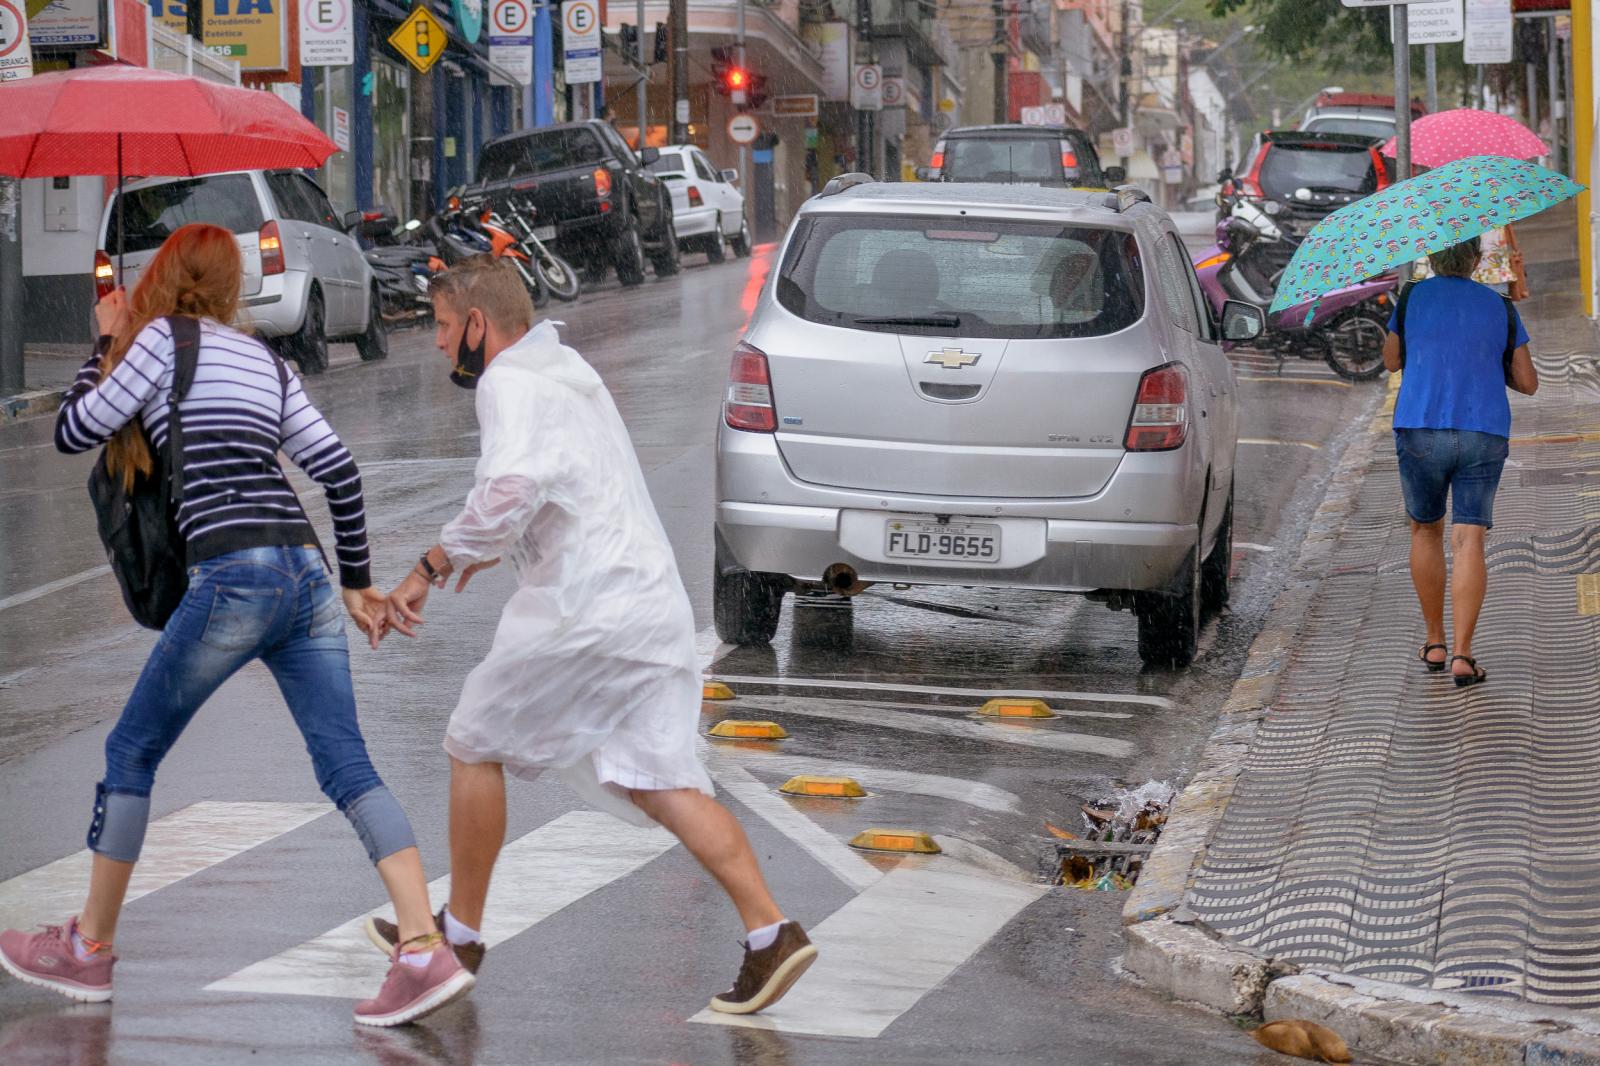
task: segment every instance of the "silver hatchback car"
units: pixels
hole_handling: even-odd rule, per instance
[[[1231,303],[1214,323],[1174,224],[1142,191],[1086,192],[1010,185],[878,183],[854,174],[830,183],[795,219],[732,367],[718,440],[714,622],[723,641],[746,644],[770,641],[787,591],[854,594],[871,583],[1006,587],[1081,593],[1137,614],[1139,655],[1151,665],[1185,665],[1195,653],[1203,612],[1227,602],[1237,422],[1235,381],[1222,338],[1247,339],[1263,328],[1259,310]]]

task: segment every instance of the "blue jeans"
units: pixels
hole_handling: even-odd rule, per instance
[[[336,596],[318,552],[311,548],[264,547],[227,553],[189,568],[189,589],[167,624],[105,746],[108,769],[98,789],[87,846],[117,861],[136,862],[142,847],[156,769],[201,706],[232,675],[255,658],[262,660],[275,678],[310,752],[319,786],[353,824],[374,863],[415,843],[408,820],[373,768],[358,725],[340,597]]]
[[[1507,437],[1467,430],[1395,429],[1401,486],[1407,512],[1412,521],[1424,524],[1440,521],[1446,514],[1448,496],[1454,524],[1492,527],[1493,502],[1510,446]]]

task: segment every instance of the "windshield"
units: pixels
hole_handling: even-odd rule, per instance
[[[1366,149],[1274,143],[1268,149],[1262,162],[1259,179],[1263,193],[1270,198],[1287,199],[1301,187],[1319,191],[1366,194],[1376,191],[1376,176],[1373,169],[1371,153]]]
[[[478,183],[498,181],[521,175],[540,174],[600,162],[604,156],[604,149],[592,130],[581,128],[553,129],[490,144],[484,148],[477,169]]]
[[[115,243],[118,230],[118,214],[125,212],[123,238],[125,251],[132,253],[156,249],[177,229],[185,224],[203,222],[221,226],[236,234],[257,232],[264,222],[256,191],[249,177],[243,174],[229,174],[174,181],[127,192],[118,197],[109,218],[106,240]]]
[[[687,173],[688,168],[682,154],[675,152],[662,152],[656,160],[648,165],[648,169],[657,174],[680,174]]]
[[[1133,325],[1144,313],[1145,287],[1137,244],[1130,232],[1051,223],[817,215],[799,221],[777,281],[777,298],[788,311],[814,322],[884,332],[933,336],[1036,339],[1105,336]]]
[[[1315,118],[1306,123],[1306,130],[1322,133],[1345,134],[1385,140],[1394,135],[1395,127],[1392,120],[1387,121],[1379,118],[1348,118]]]
[[[1056,138],[1027,138],[1009,137],[986,139],[973,137],[953,139],[947,142],[945,159],[941,176],[946,181],[963,182],[1024,183],[1062,185],[1067,182],[1061,162],[1060,140]]]

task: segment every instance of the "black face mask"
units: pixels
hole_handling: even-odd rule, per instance
[[[486,342],[486,334],[475,347],[469,346],[467,338],[470,327],[470,322],[463,330],[456,355],[456,364],[450,374],[450,379],[454,384],[469,390],[475,389],[479,377],[484,369]]]

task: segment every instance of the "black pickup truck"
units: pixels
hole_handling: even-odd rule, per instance
[[[641,158],[611,126],[600,119],[554,125],[497,138],[484,145],[477,164],[475,189],[471,190],[508,207],[531,204],[535,212],[532,221],[543,241],[553,242],[556,251],[583,270],[586,282],[598,283],[613,266],[623,286],[642,283],[647,257],[658,277],[677,273],[680,265],[669,190],[647,166],[660,154],[653,148],[644,148]]]

